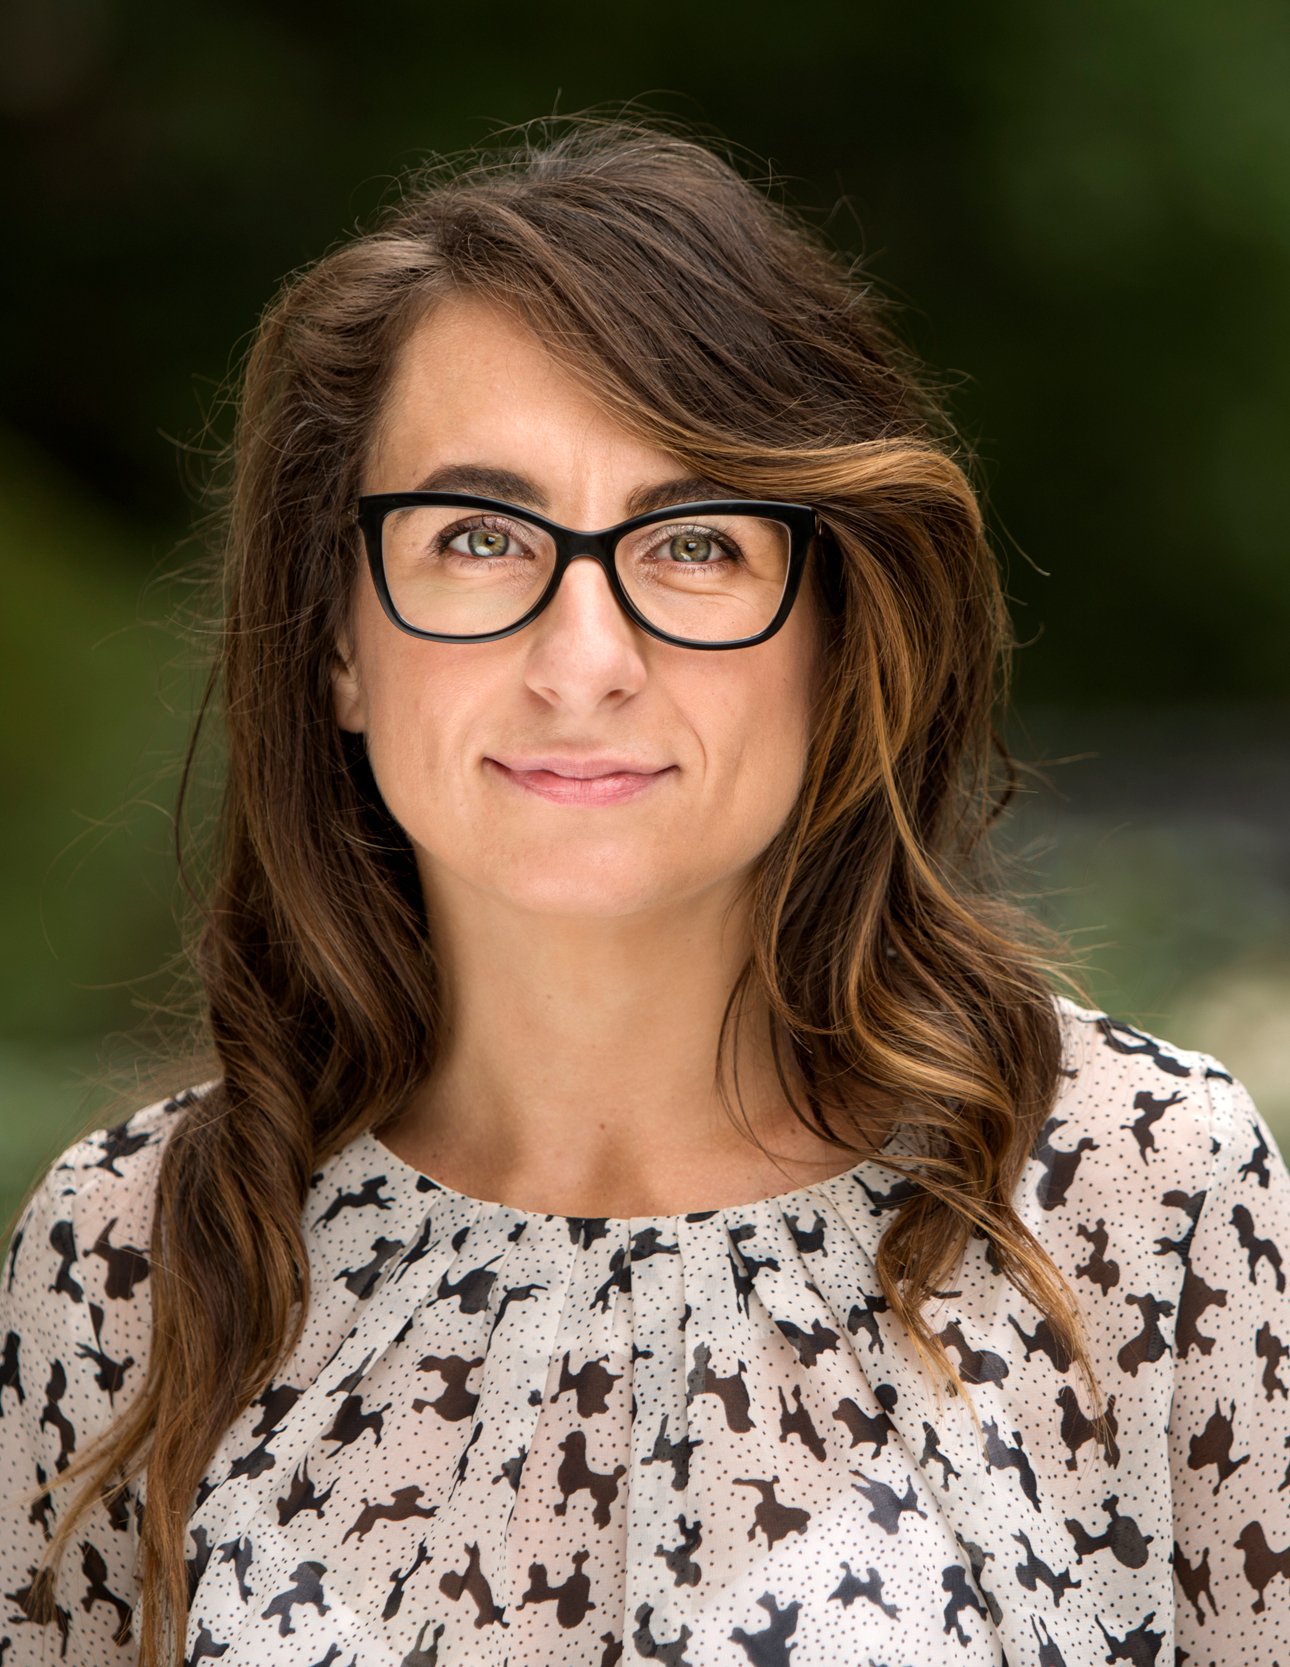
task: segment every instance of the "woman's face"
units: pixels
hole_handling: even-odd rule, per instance
[[[440,902],[489,899],[517,911],[562,916],[625,916],[686,906],[704,894],[730,894],[783,824],[798,793],[805,763],[814,690],[817,619],[811,586],[804,582],[788,620],[770,640],[750,648],[713,652],[670,645],[641,630],[620,609],[597,562],[579,557],[566,571],[558,592],[538,619],[510,637],[483,643],[439,643],[413,637],[388,621],[363,565],[333,681],[335,718],[344,729],[365,733],[368,758],[386,807],[412,841],[430,914]],[[503,310],[474,298],[454,297],[439,304],[410,337],[395,368],[379,442],[362,489],[368,492],[407,490],[448,468],[508,471],[534,484],[544,501],[529,504],[565,526],[592,530],[626,519],[631,491],[687,474],[673,457],[636,438],[605,415],[529,329]],[[561,802],[534,790],[506,766],[545,756],[611,755],[653,775],[643,789],[612,803]]]

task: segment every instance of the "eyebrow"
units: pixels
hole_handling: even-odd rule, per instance
[[[456,491],[497,498],[543,512],[549,509],[549,500],[540,487],[526,477],[510,470],[482,465],[461,463],[445,465],[433,471],[421,480],[414,489],[418,491]],[[639,486],[629,493],[625,501],[628,519],[676,503],[736,497],[727,488],[702,476],[691,475]]]

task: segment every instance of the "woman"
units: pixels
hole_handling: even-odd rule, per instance
[[[952,438],[869,290],[806,227],[705,146],[657,125],[586,122],[489,160],[416,178],[378,224],[291,280],[265,315],[245,369],[229,497],[219,666],[228,762],[214,877],[198,947],[211,1067],[66,1152],[24,1210],[4,1282],[4,1659],[315,1667],[780,1663],[1269,1662],[1290,1645],[1285,1163],[1247,1093],[1221,1066],[1055,993],[1057,950],[1004,896],[980,837],[1001,806],[990,759],[1009,630],[992,557]]]

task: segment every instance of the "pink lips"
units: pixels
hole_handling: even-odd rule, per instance
[[[619,772],[584,778],[567,777],[548,770],[512,770],[492,759],[485,759],[491,769],[526,791],[534,793],[554,803],[589,806],[618,803],[638,796],[671,773],[673,767],[649,773]]]

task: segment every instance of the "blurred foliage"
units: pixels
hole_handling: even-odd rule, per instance
[[[191,702],[175,707],[162,662],[175,673],[183,650],[166,632],[167,588],[137,581],[138,552],[126,549],[127,535],[70,481],[11,435],[0,434],[0,578],[9,601],[4,660],[11,695],[0,754],[11,810],[0,822],[0,892],[10,952],[0,964],[0,1002],[6,1027],[33,1044],[52,1044],[74,1027],[100,1032],[122,1016],[116,988],[96,982],[109,967],[120,981],[149,974],[157,965],[159,946],[173,933],[170,848],[172,800]]]
[[[867,7],[817,0],[799,6],[642,4],[431,8],[405,0],[373,8],[199,0],[13,0],[0,15],[0,183],[19,239],[0,273],[0,556],[4,577],[7,814],[0,823],[0,890],[9,948],[0,977],[0,1203],[9,1202],[87,1111],[104,1039],[134,1024],[175,944],[172,803],[196,679],[172,622],[194,554],[185,547],[210,449],[227,433],[230,410],[217,396],[279,280],[364,223],[407,168],[435,153],[488,142],[501,124],[632,100],[725,138],[904,304],[904,330],[938,376],[978,466],[1022,641],[1015,695],[1071,752],[1100,747],[1103,764],[1057,771],[1058,800],[1021,809],[1014,838],[1048,845],[1036,872],[1054,894],[1043,906],[1101,949],[1094,990],[1105,1005],[1220,1054],[1227,1035],[1276,1099],[1288,1004],[1285,802],[1266,786],[1285,777],[1289,574],[1280,490],[1289,435],[1290,11],[1267,0],[1150,0]],[[1231,739],[1187,752],[1209,709],[1225,713]],[[1226,753],[1250,759],[1247,788],[1212,785]],[[1172,792],[1146,799],[1144,757],[1176,781]],[[1156,713],[1132,736],[1117,715],[1132,708]]]
[[[22,255],[3,267],[4,414],[143,524],[182,523],[200,468],[178,469],[170,440],[190,440],[276,283],[370,215],[400,170],[433,152],[486,141],[498,124],[640,96],[646,107],[712,126],[771,167],[842,248],[867,254],[876,280],[908,303],[907,333],[953,387],[954,410],[980,455],[1025,637],[1043,629],[1043,651],[1023,658],[1018,691],[1037,700],[1172,699],[1203,688],[1238,697],[1285,693],[1286,542],[1277,489],[1289,437],[1290,329],[1290,10],[1266,0],[1141,0],[1027,7],[1018,0],[882,8],[809,0],[788,19],[780,6],[624,1],[616,6],[433,8],[403,0],[355,16],[352,7],[191,3],[179,9],[139,0],[11,0],[0,37],[5,201],[23,230]]]
[[[7,597],[3,637],[7,717],[0,735],[0,770],[6,785],[6,814],[0,818],[0,908],[7,950],[0,967],[0,1218],[5,1221],[29,1179],[105,1100],[98,1074],[114,1043],[125,1051],[149,1001],[164,1003],[170,994],[167,966],[176,939],[176,869],[172,853],[174,794],[195,698],[191,655],[177,636],[175,616],[181,596],[174,551],[108,513],[86,489],[12,431],[0,430],[0,579]],[[150,553],[160,566],[151,576],[143,568]]]
[[[1009,745],[1042,768],[1023,777],[1024,787],[1000,831],[999,845],[1020,859],[1031,877],[1031,908],[1065,933],[1084,960],[1083,982],[1094,1005],[1138,1023],[1177,1044],[1215,1054],[1240,1075],[1266,1115],[1290,1134],[1290,846],[1290,752],[1284,706],[1190,705],[1164,711],[1141,708],[1090,714],[1037,707],[1011,722]]]

